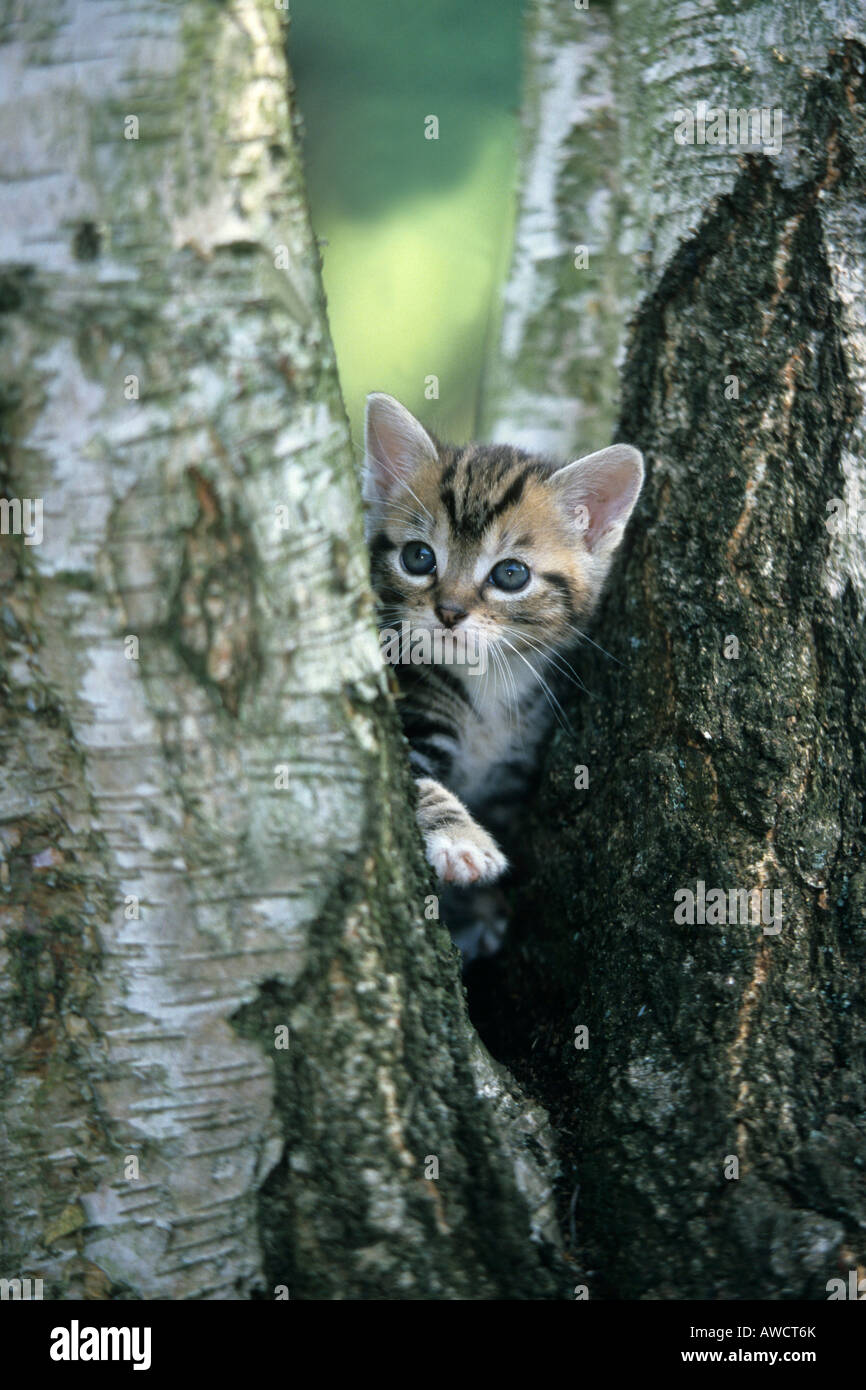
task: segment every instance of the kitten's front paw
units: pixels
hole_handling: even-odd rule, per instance
[[[462,802],[447,788],[430,778],[418,778],[418,823],[424,839],[426,857],[443,883],[464,886],[493,882],[505,872],[509,863],[491,836],[474,819]]]
[[[492,838],[480,827],[473,825],[471,831],[465,826],[455,827],[451,834],[446,830],[433,831],[427,836],[426,849],[427,857],[442,882],[465,886],[496,881],[506,870],[509,863]]]

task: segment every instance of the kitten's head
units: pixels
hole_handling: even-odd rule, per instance
[[[528,655],[542,646],[561,650],[577,643],[577,629],[594,607],[642,485],[644,460],[637,449],[620,443],[562,467],[512,447],[440,444],[395,398],[376,392],[367,398],[364,493],[373,582],[385,627],[407,620],[413,630],[467,629],[506,654],[511,646]]]

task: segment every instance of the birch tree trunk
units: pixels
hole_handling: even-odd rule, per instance
[[[515,1000],[511,1015],[486,1003],[490,1039],[551,1109],[571,1169],[561,1197],[593,1297],[827,1299],[829,1281],[866,1266],[866,881],[863,808],[866,789],[866,457],[866,49],[862,6],[834,0],[808,7],[772,0],[715,11],[680,0],[617,0],[611,20],[616,56],[607,69],[619,121],[611,172],[620,218],[608,248],[634,256],[631,271],[611,270],[629,326],[616,437],[643,448],[649,479],[593,634],[616,661],[588,647],[578,667],[591,692],[572,701],[573,731],[555,736],[534,815],[520,925],[496,968],[495,995]],[[545,345],[555,353],[547,381],[567,421],[587,323],[569,326],[563,301],[554,337],[505,339],[497,371],[513,375],[517,403],[527,381],[545,376]],[[782,150],[676,143],[683,112],[698,105],[783,111]],[[564,199],[573,118],[555,149],[535,148],[546,169],[549,221],[560,226],[554,267],[540,263],[536,286],[565,276],[592,205]],[[542,91],[561,68],[584,72],[598,50],[599,20],[572,15],[571,60],[539,41],[532,83]],[[723,888],[727,915],[716,925],[676,921],[677,891]],[[733,919],[730,890],[781,893],[780,923]],[[539,178],[522,192],[512,302],[523,276]],[[562,29],[561,7],[537,0],[533,22],[541,39]],[[566,455],[609,441],[570,437]],[[522,313],[544,315],[544,290]]]
[[[622,301],[630,286],[632,262],[619,245],[620,217],[615,33],[608,0],[577,14],[571,6],[551,0],[535,0],[527,6],[519,211],[511,271],[505,288],[500,342],[486,373],[481,415],[484,428],[496,442],[509,442],[557,456],[569,451],[578,437],[589,452],[608,443],[616,416],[617,366],[623,338]]]
[[[42,1278],[51,1298],[551,1298],[560,1288],[551,1219],[552,1158],[545,1118],[489,1059],[468,1025],[453,950],[435,908],[409,809],[410,787],[375,638],[356,482],[291,124],[279,9],[265,0],[124,6],[73,2],[6,6],[0,38],[0,303],[4,524],[0,616],[0,901],[3,1033],[2,1275]]]

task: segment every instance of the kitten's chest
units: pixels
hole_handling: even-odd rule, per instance
[[[521,745],[507,719],[505,712],[493,710],[484,718],[467,718],[458,732],[457,746],[452,773],[453,790],[465,800],[468,793],[486,790],[494,771],[502,764],[508,762],[520,752]]]
[[[517,712],[507,698],[495,690],[475,693],[472,712],[468,712],[457,732],[456,748],[448,781],[452,791],[471,807],[498,798],[509,799],[520,793],[534,772],[539,756],[539,745],[548,721],[535,700],[525,700]]]

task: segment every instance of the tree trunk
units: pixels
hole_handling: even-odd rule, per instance
[[[550,1216],[553,1163],[545,1117],[489,1058],[468,1025],[454,952],[440,922],[408,807],[411,790],[375,637],[356,481],[294,141],[279,11],[265,0],[124,7],[86,0],[67,6],[15,7],[0,44],[2,490],[5,500],[0,618],[0,901],[4,1075],[2,1274],[44,1278],[46,1297],[143,1298],[431,1298],[556,1297],[561,1281]]]
[[[620,210],[615,153],[619,136],[616,121],[617,95],[611,77],[616,41],[607,0],[579,14],[557,0],[534,0],[527,9],[520,188],[512,265],[505,291],[499,347],[486,371],[481,415],[484,431],[494,439],[562,456],[580,439],[587,453],[608,443],[616,416],[617,368],[623,335],[622,296],[628,291],[631,262],[616,246]]]
[[[620,300],[635,300],[615,436],[645,450],[649,479],[592,634],[616,660],[588,647],[577,666],[591,693],[572,700],[573,731],[554,738],[534,816],[521,918],[496,982],[516,1003],[488,1020],[491,1039],[550,1108],[572,1168],[563,1191],[591,1294],[628,1298],[827,1298],[828,1281],[866,1263],[866,882],[863,805],[866,788],[865,518],[857,535],[857,497],[866,498],[863,440],[866,375],[866,57],[862,7],[844,2],[807,9],[772,0],[715,14],[680,0],[619,0],[613,16],[619,62],[609,75],[618,113],[619,246],[643,251]],[[783,109],[783,152],[676,144],[677,109],[711,106]],[[717,925],[678,920],[676,907],[701,885],[725,890],[728,918]],[[729,890],[781,892],[781,922],[735,921]],[[528,337],[516,389],[545,363]],[[551,380],[569,398],[568,363],[558,358]],[[536,4],[537,24],[559,25],[553,4]],[[583,14],[572,17],[572,45],[586,41]],[[570,439],[566,453],[608,440]]]

